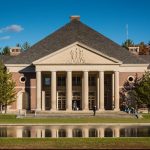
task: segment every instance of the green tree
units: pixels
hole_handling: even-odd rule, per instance
[[[26,43],[23,43],[21,47],[22,49],[22,51],[24,51],[30,48],[31,47],[29,43],[28,42],[24,42]]]
[[[5,46],[2,51],[2,54],[5,55],[10,55],[10,48],[7,46]]]
[[[137,97],[140,102],[147,105],[147,106],[150,110],[150,72],[145,72],[145,73],[141,79],[141,80],[138,87],[136,88],[135,89],[136,94],[137,92]]]
[[[6,114],[7,112],[7,106],[9,105],[16,100],[15,82],[12,79],[12,74],[8,72],[6,68],[3,64],[4,63],[0,62],[0,106],[1,106],[0,108],[2,108],[2,106],[4,106],[5,112]]]
[[[125,47],[127,50],[129,46],[130,47],[134,46],[134,42],[130,39],[127,39],[126,41],[122,43],[122,47]]]

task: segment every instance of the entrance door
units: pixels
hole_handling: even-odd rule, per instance
[[[81,92],[77,91],[78,92],[73,92],[72,103],[72,110],[81,110],[82,109],[81,100]]]
[[[93,108],[96,104],[96,92],[92,91],[90,92],[89,93],[89,110],[92,110]]]
[[[66,92],[64,91],[58,91],[57,94],[58,106],[58,110],[66,110]]]
[[[104,79],[104,97],[105,95],[104,100],[104,105],[106,110],[112,110],[112,74],[105,74]]]

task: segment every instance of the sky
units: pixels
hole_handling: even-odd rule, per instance
[[[0,0],[0,48],[7,46],[13,47],[18,43],[22,44],[27,41],[32,45],[52,33],[59,28],[66,24],[70,21],[69,17],[72,15],[80,15],[82,22],[87,25],[109,38],[119,44],[121,44],[127,39],[127,35],[126,33],[128,24],[128,38],[131,39],[136,44],[142,41],[146,43],[150,42],[150,0]]]

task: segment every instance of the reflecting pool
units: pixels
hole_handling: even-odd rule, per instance
[[[46,126],[34,125],[30,126],[24,125],[25,126],[19,125],[21,126],[17,126],[13,125],[15,126],[0,126],[0,137],[9,137],[22,138],[26,137],[39,138],[45,138],[47,137],[54,138],[69,137],[67,138],[84,137],[82,138],[95,137],[99,138],[108,137],[150,137],[150,126],[136,126],[110,125],[104,125],[106,126],[98,125],[44,125]]]

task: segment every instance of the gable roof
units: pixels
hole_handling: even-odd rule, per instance
[[[139,55],[139,58],[142,59],[148,63],[149,63],[148,69],[150,69],[150,55]]]
[[[0,55],[0,61],[2,61],[4,63],[8,61],[10,59],[15,57],[16,56],[4,55]]]
[[[32,64],[32,62],[52,53],[73,43],[77,41],[97,50],[105,54],[110,57],[112,57],[121,61],[126,64],[144,64],[145,62],[141,59],[142,60],[139,59],[129,52],[124,48],[117,44],[101,34],[97,32],[81,22],[77,20],[73,20],[53,33],[37,43],[30,48],[26,51],[15,57],[6,61],[5,63],[10,64]]]

